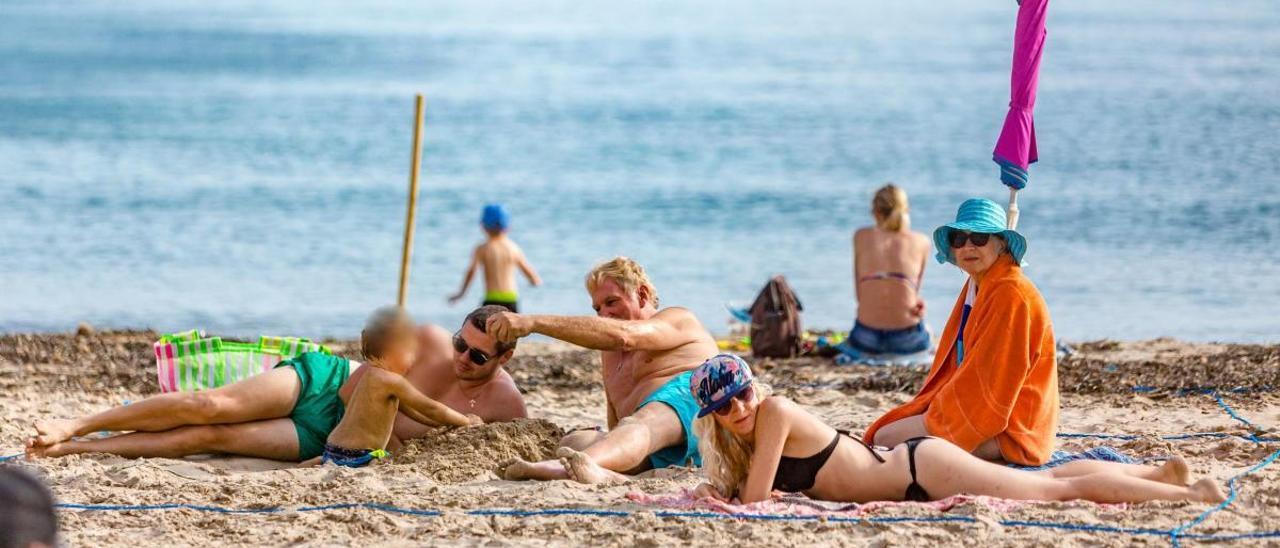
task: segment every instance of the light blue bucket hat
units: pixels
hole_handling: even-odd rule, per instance
[[[962,203],[958,209],[955,222],[944,225],[936,229],[933,234],[936,251],[936,260],[940,263],[948,262],[956,265],[953,251],[949,243],[949,235],[954,229],[974,233],[996,234],[1001,236],[1008,245],[1008,249],[1017,264],[1022,265],[1027,246],[1025,238],[1016,231],[1007,228],[1006,211],[993,200],[978,198],[971,198]]]

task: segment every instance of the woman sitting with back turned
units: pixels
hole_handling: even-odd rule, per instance
[[[907,194],[895,185],[889,184],[879,189],[873,197],[871,210],[876,226],[858,229],[853,235],[853,282],[858,305],[855,324],[846,341],[837,347],[849,358],[857,359],[863,354],[911,354],[927,350],[931,339],[924,322],[925,304],[919,293],[930,246],[927,236],[910,230]]]
[[[689,384],[700,409],[695,424],[708,483],[695,489],[697,496],[750,503],[769,499],[773,491],[801,492],[814,499],[841,502],[898,501],[931,501],[959,494],[982,495],[1021,500],[1087,500],[1110,503],[1160,500],[1218,502],[1226,498],[1215,482],[1207,478],[1190,485],[1187,464],[1176,456],[1160,467],[1087,460],[1075,461],[1044,471],[1023,471],[984,461],[945,440],[930,437],[914,438],[888,449],[870,446],[856,438],[842,434],[788,399],[769,395],[766,387],[754,383],[750,368],[740,357],[722,354],[714,357],[695,369]]]

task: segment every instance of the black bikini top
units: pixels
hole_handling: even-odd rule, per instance
[[[838,431],[827,447],[812,456],[804,458],[781,457],[773,483],[773,489],[786,492],[802,492],[812,488],[816,480],[816,476],[834,452],[842,435],[847,436],[860,444],[869,451],[876,460],[883,463],[884,459],[862,440],[845,432]]]

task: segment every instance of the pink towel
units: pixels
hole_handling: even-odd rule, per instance
[[[969,503],[981,504],[998,513],[1005,513],[1024,506],[1043,502],[1006,499],[983,496],[957,495],[930,502],[905,502],[879,501],[862,504],[819,501],[797,494],[790,494],[764,501],[747,504],[733,504],[707,498],[699,499],[694,497],[692,490],[684,489],[680,494],[666,495],[651,495],[639,492],[627,493],[627,498],[639,504],[689,511],[708,511],[729,514],[785,515],[794,516],[855,517],[888,509],[926,508],[938,512],[945,512],[957,506]],[[1122,510],[1128,507],[1123,504],[1101,504],[1097,506],[1110,510]]]

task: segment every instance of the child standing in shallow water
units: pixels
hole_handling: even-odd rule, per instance
[[[518,312],[518,295],[515,274],[517,267],[526,277],[532,286],[539,286],[541,281],[535,270],[528,262],[519,246],[507,236],[509,215],[500,204],[490,204],[485,207],[482,215],[481,224],[487,235],[487,240],[475,248],[461,287],[457,293],[449,298],[450,304],[454,304],[465,295],[474,276],[477,267],[483,267],[486,292],[483,304],[504,306],[513,312]]]

